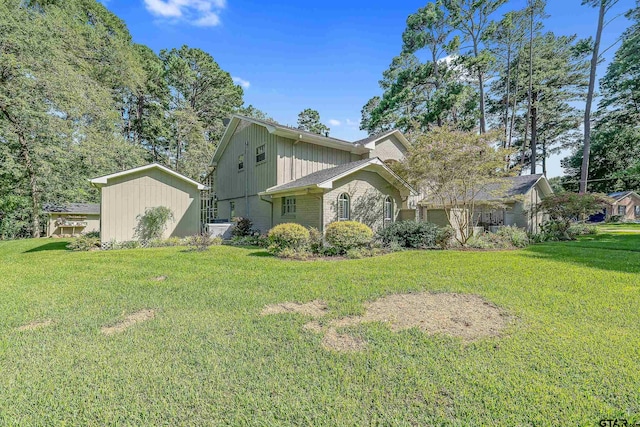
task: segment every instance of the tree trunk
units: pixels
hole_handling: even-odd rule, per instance
[[[601,0],[600,5],[598,23],[594,47],[591,62],[590,76],[584,116],[584,137],[583,158],[581,168],[581,174],[579,190],[581,194],[585,193],[587,189],[590,149],[591,113],[592,104],[595,85],[596,71],[599,53],[599,49],[604,21],[606,0]]]
[[[484,92],[484,78],[483,80],[482,72],[478,69],[478,75],[480,102],[480,133],[483,134],[486,132],[485,105]]]
[[[529,4],[530,6],[530,29],[529,52],[529,79],[528,102],[527,115],[525,125],[525,132],[522,149],[521,166],[522,164],[524,167],[526,150],[527,135],[531,112],[532,104],[532,91],[533,93],[532,84],[533,62],[533,35],[534,13],[534,5],[532,0]]]
[[[531,99],[531,138],[530,142],[531,152],[531,174],[536,174],[537,158],[537,104],[538,96],[537,92],[532,94]]]
[[[503,148],[507,148],[507,142],[509,135],[509,115],[510,99],[511,77],[511,44],[509,44],[507,51],[507,79],[506,98],[504,116],[505,136],[505,140],[503,143]]]
[[[542,146],[542,172],[545,177],[547,176],[547,166],[546,162],[547,156],[547,148],[546,141],[544,138],[541,140]]]

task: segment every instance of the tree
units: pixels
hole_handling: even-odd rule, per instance
[[[237,113],[244,116],[253,118],[269,122],[275,122],[273,118],[266,113],[250,104],[246,107],[242,107],[238,109]]]
[[[580,191],[582,193],[586,192],[589,166],[590,144],[591,120],[591,110],[595,84],[597,64],[598,64],[601,36],[604,26],[604,20],[606,13],[612,6],[616,4],[618,0],[584,0],[581,4],[599,8],[598,19],[595,41],[593,49],[590,68],[589,83],[587,96],[584,115],[584,137],[583,156],[581,168]]]
[[[330,129],[325,125],[320,122],[320,116],[319,111],[308,108],[299,113],[298,118],[298,128],[302,130],[314,133],[321,135],[328,135]]]
[[[568,231],[572,223],[579,220],[585,220],[591,215],[601,212],[611,204],[613,200],[605,195],[601,194],[579,194],[568,192],[550,195],[537,204],[538,211],[546,213],[549,216],[551,224],[547,224],[546,228],[551,230],[560,240],[571,240]]]
[[[423,193],[428,196],[432,204],[444,210],[451,225],[457,232],[456,239],[464,246],[471,235],[476,203],[479,194],[485,192],[495,193],[497,199],[507,186],[504,180],[504,159],[511,152],[503,148],[494,148],[502,133],[498,131],[481,134],[453,130],[446,128],[434,128],[433,130],[417,137],[414,144],[398,167],[398,172]]]
[[[636,8],[626,15],[632,20],[632,25],[622,34],[622,42],[600,83],[601,99],[595,117],[595,123],[590,153],[588,176],[590,180],[588,189],[592,191],[609,192],[616,190],[616,184],[619,183],[628,190],[640,190],[640,130],[638,126],[640,118],[640,53],[637,48],[640,44],[640,8]],[[582,170],[584,150],[576,150],[571,156],[562,162],[568,177],[564,182],[567,189],[578,190],[576,183],[582,182]]]
[[[485,76],[493,59],[489,51],[484,48],[484,41],[488,36],[488,31],[491,26],[490,16],[507,0],[444,0],[444,4],[451,16],[452,26],[462,33],[462,42],[470,42],[471,45],[467,52],[462,53],[466,65],[477,77],[480,107],[480,133],[486,133],[485,101]]]

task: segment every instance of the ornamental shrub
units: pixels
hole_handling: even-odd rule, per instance
[[[521,248],[525,247],[529,245],[529,239],[527,233],[522,229],[515,226],[505,226],[499,228],[495,234],[500,237],[509,242],[512,246],[517,248]]]
[[[309,242],[310,236],[309,232],[306,228],[299,224],[293,223],[284,223],[274,227],[269,231],[268,236],[270,244],[268,248],[269,252],[276,254],[280,253],[287,248],[295,251],[305,248]]]
[[[404,248],[423,249],[432,248],[436,247],[437,243],[439,228],[434,224],[421,221],[399,221],[389,225],[379,232],[378,235],[384,245],[388,247],[391,243],[395,243]]]
[[[86,234],[81,235],[70,241],[66,247],[73,251],[85,251],[96,250],[100,249],[100,239],[96,237],[92,237]]]
[[[573,223],[567,231],[570,237],[585,235],[590,235],[597,234],[597,226],[583,223]]]
[[[254,234],[254,230],[252,229],[253,225],[252,221],[247,218],[240,217],[236,219],[236,223],[232,230],[232,236],[239,237],[250,236]]]
[[[167,223],[169,220],[174,221],[174,214],[168,207],[162,206],[156,206],[158,207],[147,208],[144,214],[138,215],[136,219],[138,222],[135,228],[134,236],[141,241],[146,241],[154,239],[160,239],[167,227]]]
[[[345,253],[351,249],[365,246],[371,243],[373,236],[373,232],[370,227],[362,223],[355,221],[338,221],[328,225],[325,232],[325,237],[328,243],[334,247],[337,248],[340,253]]]

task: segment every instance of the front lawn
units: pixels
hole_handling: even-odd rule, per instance
[[[617,418],[640,421],[640,234],[608,233],[574,242],[536,245],[524,250],[499,252],[412,251],[359,260],[300,262],[275,259],[262,250],[217,246],[205,252],[187,252],[182,248],[170,248],[74,253],[64,250],[64,242],[55,240],[0,241],[0,425],[335,425],[598,425],[600,419]],[[390,294],[423,291],[477,294],[509,313],[513,320],[501,336],[469,342],[444,335],[430,336],[416,329],[394,332],[384,323],[364,323],[349,327],[347,332],[367,342],[366,350],[343,353],[323,349],[322,336],[302,327],[312,319],[300,313],[260,316],[268,303],[326,301],[329,320],[362,313],[365,302]],[[100,331],[140,310],[153,310],[154,317],[109,336]],[[48,321],[33,328],[19,329],[25,325]]]

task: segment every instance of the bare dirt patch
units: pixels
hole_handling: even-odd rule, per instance
[[[160,275],[162,276],[157,276],[152,279],[152,280],[157,281],[164,281],[168,279],[168,277],[164,275]]]
[[[153,319],[155,316],[155,311],[150,309],[145,309],[130,314],[126,316],[123,320],[111,326],[106,326],[101,328],[101,332],[106,335],[110,335],[122,332],[136,324],[142,322]]]
[[[288,313],[298,313],[313,317],[323,317],[327,312],[328,308],[326,302],[319,300],[315,300],[310,302],[302,304],[293,302],[288,302],[269,305],[265,306],[260,315],[268,315]]]
[[[17,328],[17,330],[22,331],[30,330],[34,330],[42,328],[47,327],[53,324],[53,322],[50,318],[46,320],[40,321],[34,321],[27,324],[21,326]]]
[[[370,322],[381,322],[389,325],[390,329],[395,332],[415,327],[431,335],[440,334],[462,338],[467,343],[481,338],[499,336],[509,322],[509,318],[502,309],[476,295],[448,293],[425,293],[390,295],[365,304],[365,312],[363,316],[342,318],[330,322],[322,344],[325,348],[338,351],[357,351],[364,348],[364,343],[349,344],[345,334],[338,334],[338,329]]]
[[[355,337],[351,335],[338,333],[335,328],[329,328],[326,332],[322,340],[322,345],[324,349],[343,352],[350,352],[361,351],[365,349],[367,345],[365,341],[358,337]]]
[[[313,321],[303,325],[303,329],[316,333],[323,333],[324,329],[322,325],[317,321]]]

